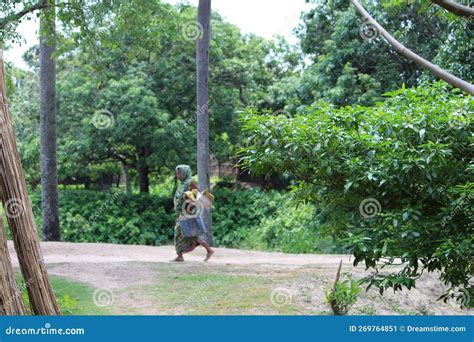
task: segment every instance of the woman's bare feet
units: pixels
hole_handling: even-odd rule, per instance
[[[207,254],[206,259],[205,257],[204,261],[208,261],[212,256],[214,254],[214,250],[210,249]]]
[[[171,261],[178,262],[184,262],[184,260],[183,256],[179,256],[174,259]]]

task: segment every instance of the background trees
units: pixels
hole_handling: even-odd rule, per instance
[[[147,192],[149,181],[163,173],[170,174],[177,163],[184,162],[195,166],[196,100],[195,91],[196,73],[194,40],[185,35],[184,28],[196,20],[196,9],[186,6],[176,8],[162,3],[148,2],[139,7],[123,4],[108,8],[107,16],[93,6],[84,20],[93,39],[80,35],[67,25],[61,35],[57,70],[58,108],[58,171],[61,184],[79,184],[104,190],[110,188],[114,178],[126,169],[131,181],[143,192]],[[209,95],[211,153],[228,158],[232,151],[223,149],[222,140],[226,138],[231,147],[239,142],[239,121],[236,112],[250,105],[273,110],[281,109],[285,100],[273,89],[278,79],[295,75],[300,56],[283,39],[273,42],[251,35],[245,36],[234,26],[222,20],[217,13],[213,13],[212,22],[214,32],[210,44],[210,77],[212,84]],[[37,51],[33,48],[27,56],[32,71],[10,70],[18,76],[13,76],[11,86],[14,93],[12,109],[13,117],[21,138],[20,146],[31,185],[38,184],[36,150],[38,117],[36,112],[37,98],[31,94],[38,86],[34,74],[38,69]],[[130,22],[137,23],[131,29]]]
[[[255,185],[222,179],[213,180],[220,204],[216,204],[216,245],[258,248],[296,252],[341,252],[345,246],[370,268],[378,261],[400,257],[406,267],[398,274],[376,273],[371,281],[381,289],[411,287],[423,270],[439,270],[450,285],[468,287],[470,247],[472,171],[472,100],[456,90],[433,81],[433,76],[399,54],[377,34],[369,22],[362,20],[348,0],[315,1],[314,9],[304,14],[297,30],[299,46],[291,46],[281,37],[271,40],[243,33],[214,13],[209,13],[213,32],[209,44],[209,122],[209,151],[222,162],[236,160],[236,151],[242,150],[243,163],[252,171],[246,180],[258,181]],[[58,177],[65,190],[61,206],[63,233],[68,241],[100,241],[125,243],[164,244],[172,237],[169,195],[174,165],[187,162],[196,170],[197,109],[205,105],[205,91],[196,94],[197,78],[195,40],[201,33],[186,30],[196,24],[197,9],[187,5],[173,6],[156,1],[105,1],[94,4],[67,3],[56,7],[60,29],[57,34],[57,83]],[[447,70],[472,83],[474,74],[470,56],[472,49],[472,23],[431,2],[371,1],[366,9],[400,42]],[[7,69],[11,106],[23,162],[32,190],[40,184],[38,159],[39,123],[38,49],[33,47],[25,56],[30,70]],[[11,36],[19,13],[2,3],[6,16],[0,23]],[[273,187],[278,179],[283,193],[239,189],[243,187]],[[370,198],[369,208],[380,212],[368,218],[360,214],[360,204]],[[116,186],[125,195],[112,195],[114,203],[108,203],[109,190]],[[102,202],[108,202],[107,212],[96,213]],[[307,203],[295,208],[292,196]],[[37,10],[33,1],[27,1],[25,9]]]
[[[403,82],[408,87],[415,86],[425,79],[433,79],[434,77],[412,62],[400,55],[381,38],[377,30],[369,24],[363,21],[347,1],[339,1],[317,2],[315,9],[303,15],[303,22],[298,29],[302,49],[311,59],[311,63],[305,71],[297,96],[304,105],[318,99],[324,99],[339,105],[359,103],[370,104],[380,99],[381,94],[388,90],[398,88]],[[467,57],[466,50],[469,45],[472,50],[472,21],[446,16],[443,9],[436,6],[429,6],[429,2],[408,2],[402,1],[386,2],[379,1],[370,3],[365,7],[392,35],[406,46],[450,72],[465,80],[473,80],[474,72],[471,63],[465,63]],[[453,54],[447,57],[446,50],[453,50]]]

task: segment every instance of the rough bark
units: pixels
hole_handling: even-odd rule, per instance
[[[45,241],[60,241],[61,236],[60,232],[57,165],[57,161],[56,152],[57,148],[56,123],[56,63],[53,56],[56,47],[55,38],[55,6],[44,9],[40,21],[40,93],[40,164],[42,191],[42,220],[43,236]],[[42,0],[41,5],[47,5],[52,0]]]
[[[388,43],[392,45],[395,50],[410,60],[433,73],[437,77],[445,81],[453,86],[462,90],[474,96],[474,85],[459,78],[442,69],[438,66],[418,55],[399,42],[384,29],[381,25],[376,22],[359,2],[358,0],[351,0],[352,3],[360,14],[361,14],[369,25],[371,25],[386,39]]]
[[[123,171],[124,173],[126,193],[127,195],[131,195],[132,193],[132,187],[130,175],[129,171],[129,167],[127,164],[123,163],[122,162]]]
[[[139,158],[139,162],[140,168],[138,171],[138,177],[139,189],[141,193],[149,193],[149,173],[150,173],[148,164],[147,163],[147,159],[149,155],[149,151],[147,147],[143,147],[140,149]]]
[[[210,190],[210,163],[209,140],[209,117],[208,104],[209,100],[208,89],[209,61],[210,28],[211,4],[211,0],[199,0],[198,9],[198,21],[203,30],[202,35],[197,40],[197,132],[197,167],[199,188],[202,190]],[[202,216],[207,229],[206,237],[209,245],[213,245],[212,210],[204,210]]]
[[[474,8],[460,4],[454,1],[448,0],[431,0],[431,2],[436,4],[442,7],[448,11],[457,15],[460,16],[472,19],[474,19]]]
[[[0,50],[0,191],[1,198],[12,235],[22,274],[25,280],[33,313],[37,315],[59,315],[60,311],[50,284],[40,245],[32,209],[26,189],[26,183],[11,121],[9,116],[4,75],[3,57]]]
[[[20,291],[18,288],[12,266],[10,256],[8,250],[6,236],[2,219],[0,217],[0,315],[24,315],[25,311]]]

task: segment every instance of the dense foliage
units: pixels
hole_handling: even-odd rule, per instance
[[[379,33],[365,23],[348,0],[314,0],[315,4],[314,9],[302,15],[302,22],[297,30],[303,53],[310,60],[301,77],[296,81],[297,85],[282,87],[291,99],[288,103],[288,109],[292,111],[311,104],[316,100],[323,99],[338,105],[372,104],[380,99],[384,92],[399,88],[403,82],[409,87],[417,86],[424,79],[434,79],[431,75],[416,64],[407,60],[400,55],[381,37]],[[394,1],[364,1],[369,13],[389,32],[399,41],[413,51],[463,79],[470,81],[474,80],[474,68],[472,63],[468,63],[473,46],[473,22],[462,18],[446,14],[445,10],[426,1]]]
[[[264,192],[259,190],[233,190],[221,187],[213,192],[217,199],[213,213],[215,240],[216,246],[254,248],[297,253],[333,252],[337,250],[333,241],[324,229],[320,230],[313,214],[313,207],[303,206],[299,208],[287,207],[292,198],[288,193],[275,191]],[[152,245],[160,245],[173,243],[175,215],[170,194],[164,191],[158,194],[144,194],[126,195],[120,187],[107,192],[82,189],[72,190],[62,190],[60,194],[60,214],[63,240],[70,242],[95,242]],[[40,192],[32,192],[32,200],[36,218],[41,219]],[[298,225],[291,224],[291,220],[298,220]]]
[[[215,189],[214,229],[216,246],[277,250],[292,253],[329,253],[351,251],[358,262],[377,270],[369,280],[381,290],[411,288],[424,271],[441,271],[441,278],[453,288],[460,286],[470,292],[473,254],[474,190],[472,99],[439,83],[432,84],[433,76],[401,56],[375,32],[368,38],[363,22],[348,0],[312,0],[315,8],[303,14],[296,32],[300,44],[291,47],[281,36],[271,40],[243,33],[216,13],[212,13],[209,80],[210,150],[219,162],[232,160],[241,148],[242,163],[253,175],[278,176],[291,180],[293,193],[271,191]],[[195,165],[196,153],[195,40],[200,33],[195,21],[197,10],[188,4],[170,5],[157,0],[141,1],[57,1],[57,62],[58,172],[62,186],[60,210],[62,235],[65,241],[160,245],[173,241],[174,217],[167,179],[176,163]],[[376,0],[365,2],[369,12],[400,42],[443,68],[472,83],[474,78],[472,22],[451,14],[428,1]],[[40,218],[38,47],[33,47],[23,56],[30,69],[24,71],[7,63],[8,96],[22,161],[33,196],[35,215]],[[35,0],[1,2],[0,32],[0,40],[8,50],[10,40],[18,40],[16,11],[36,5]],[[382,273],[376,263],[402,263],[401,272]],[[136,194],[125,194],[124,187]],[[74,183],[81,190],[71,190]]]
[[[372,107],[350,106],[339,108],[323,103],[316,103],[304,113],[292,119],[265,115],[252,110],[243,116],[243,129],[248,133],[248,146],[242,150],[242,162],[254,172],[261,174],[287,174],[294,179],[292,189],[304,201],[314,203],[323,209],[325,221],[333,226],[338,237],[346,240],[355,257],[354,264],[364,262],[367,267],[377,268],[376,262],[391,264],[401,261],[404,267],[401,271],[393,274],[374,273],[371,282],[383,290],[392,287],[396,289],[413,287],[417,278],[425,271],[440,271],[442,279],[451,286],[469,288],[474,254],[472,229],[474,220],[472,213],[474,190],[474,149],[472,113],[474,104],[471,98],[437,83],[411,89],[403,89],[390,93],[387,100]]]
[[[196,133],[195,66],[195,37],[189,35],[195,27],[195,8],[185,5],[176,7],[156,1],[146,1],[133,5],[116,2],[114,6],[96,5],[86,12],[87,32],[77,31],[69,20],[65,20],[58,45],[58,162],[60,183],[83,184],[89,188],[106,189],[111,186],[112,178],[126,169],[131,179],[145,182],[161,172],[169,172],[178,162],[194,165]],[[274,104],[268,97],[270,87],[280,79],[293,74],[301,56],[282,38],[274,41],[261,38],[251,34],[242,35],[237,27],[224,20],[215,12],[212,18],[213,32],[210,51],[210,126],[211,152],[222,161],[230,159],[239,140],[239,121],[236,112],[250,105],[262,108],[273,108]],[[17,132],[29,184],[36,185],[39,180],[38,151],[37,147],[39,123],[38,108],[38,49],[34,47],[24,56],[31,70],[26,71],[13,68],[8,71],[12,115]]]

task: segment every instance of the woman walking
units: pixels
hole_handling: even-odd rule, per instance
[[[176,178],[179,184],[174,195],[174,208],[177,214],[177,218],[175,226],[175,245],[177,256],[173,261],[182,262],[184,261],[183,254],[193,251],[197,246],[201,245],[207,250],[207,255],[204,261],[208,261],[214,253],[214,251],[207,243],[204,236],[185,238],[182,232],[180,221],[186,213],[183,205],[185,202],[185,194],[187,191],[191,191],[198,188],[196,184],[191,180],[192,174],[190,166],[186,165],[178,165],[176,168]]]

